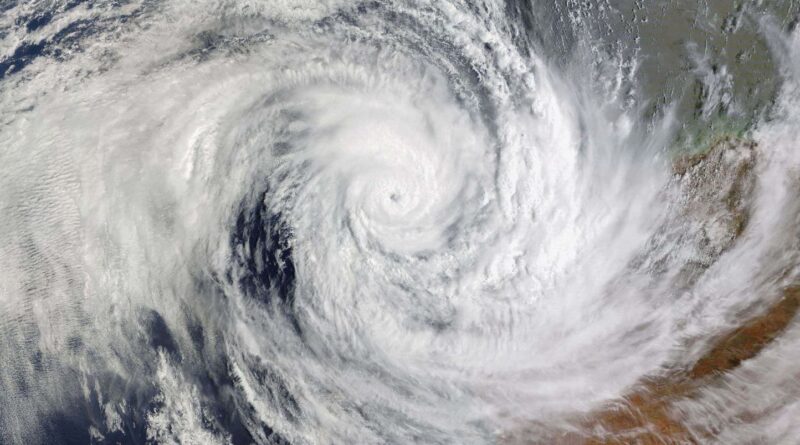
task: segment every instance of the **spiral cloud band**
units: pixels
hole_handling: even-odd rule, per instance
[[[732,88],[743,74],[711,64],[698,48],[685,46],[703,103],[692,115],[681,112],[677,96],[650,94],[643,80],[648,64],[640,37],[601,39],[618,5],[499,1],[169,0],[165,1],[24,2],[2,6],[0,172],[0,443],[364,444],[641,443],[642,434],[680,443],[792,443],[800,435],[799,330],[790,306],[780,306],[785,320],[745,358],[716,365],[715,346],[753,319],[769,314],[776,302],[789,301],[798,272],[800,191],[800,36],[774,13],[745,8],[738,17],[762,39],[774,65],[775,94],[763,112],[750,114]],[[703,153],[674,147],[693,122],[712,122],[714,113],[748,120],[740,132],[718,132]],[[627,400],[637,410],[636,427],[624,428],[603,411]],[[657,402],[636,402],[653,380],[673,390]],[[636,25],[645,28],[648,2],[633,2],[641,13]],[[680,427],[658,429],[661,414]]]

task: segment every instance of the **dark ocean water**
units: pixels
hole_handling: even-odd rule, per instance
[[[774,302],[798,275],[797,191],[798,5],[795,1],[384,2],[333,0],[174,1],[6,2],[0,9],[0,444],[256,443],[261,444],[407,444],[552,443],[554,437],[597,439],[584,422],[649,379],[692,367],[718,338]],[[800,395],[797,327],[790,323],[779,341],[673,406],[676,419],[697,443],[795,443]],[[636,441],[613,431],[603,440]]]

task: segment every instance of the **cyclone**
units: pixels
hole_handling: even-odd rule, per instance
[[[0,444],[555,444],[656,443],[793,444],[800,435],[800,344],[798,255],[800,251],[800,33],[794,29],[800,13],[792,2],[662,6],[656,2],[493,1],[219,0],[100,1],[13,2],[0,6],[0,362]]]

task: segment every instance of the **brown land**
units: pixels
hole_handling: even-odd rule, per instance
[[[713,433],[691,430],[676,413],[674,408],[677,402],[697,398],[702,390],[720,385],[723,376],[739,367],[741,363],[758,355],[785,330],[800,310],[800,284],[783,289],[770,306],[743,316],[747,321],[736,328],[711,340],[711,346],[703,356],[686,369],[675,369],[663,376],[646,378],[621,399],[611,401],[601,408],[572,422],[575,427],[567,431],[551,433],[544,439],[529,440],[534,434],[518,431],[504,438],[504,443],[513,444],[597,445],[626,444],[654,445],[703,443],[713,439]],[[753,185],[752,174],[755,160],[753,156],[741,156],[734,162],[725,161],[725,153],[734,150],[746,150],[753,155],[754,143],[724,137],[714,143],[707,152],[678,159],[674,166],[674,173],[686,187],[689,198],[682,215],[702,221],[721,221],[731,235],[718,241],[716,246],[707,252],[711,258],[716,258],[733,245],[745,229],[749,218],[748,204]],[[694,267],[707,268],[709,264]]]
[[[596,411],[574,421],[575,427],[569,431],[551,432],[542,437],[540,427],[537,435],[521,430],[502,438],[501,443],[512,445],[532,445],[537,444],[562,445],[676,445],[705,443],[713,439],[713,433],[690,430],[676,413],[674,407],[677,402],[697,397],[702,389],[720,385],[722,376],[738,367],[741,363],[758,355],[787,328],[800,309],[800,285],[784,288],[778,301],[739,327],[717,338],[707,353],[687,369],[676,370],[663,377],[645,379],[626,396],[610,402]],[[537,436],[534,440],[526,437]]]
[[[717,339],[712,348],[688,370],[676,372],[669,376],[643,382],[640,389],[589,416],[581,425],[588,433],[580,434],[572,433],[554,438],[553,443],[597,445],[616,444],[695,444],[704,439],[690,433],[680,420],[671,414],[672,405],[681,399],[692,398],[700,389],[717,384],[721,376],[735,369],[743,362],[756,356],[785,330],[800,309],[800,286],[793,286],[784,290],[781,298],[763,313],[751,319],[747,323]]]

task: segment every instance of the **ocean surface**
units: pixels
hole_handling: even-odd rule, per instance
[[[800,198],[800,3],[793,0],[552,0],[138,0],[0,1],[0,444],[455,444],[799,444],[800,433]]]

